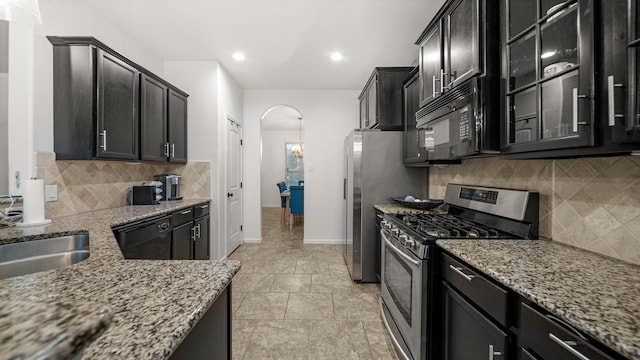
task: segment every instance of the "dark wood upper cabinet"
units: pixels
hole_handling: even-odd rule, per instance
[[[184,95],[169,88],[168,103],[169,115],[168,119],[169,129],[168,139],[169,147],[169,155],[168,159],[170,162],[183,163],[187,163],[187,97]]]
[[[139,85],[140,73],[136,69],[101,49],[96,49],[97,69],[97,113],[98,145],[96,152],[99,158],[129,159],[134,160],[138,158],[138,142],[139,120],[138,106],[139,102]]]
[[[161,82],[142,74],[141,82],[141,160],[164,161],[168,158],[170,153],[167,139],[168,99],[168,87]]]
[[[93,37],[63,37],[47,36],[53,46],[54,72],[54,150],[58,160],[83,160],[96,159],[141,160],[185,163],[187,159],[186,146],[187,102],[188,95],[110,48]]]
[[[413,68],[411,67],[376,67],[362,91],[358,99],[360,103],[360,124],[361,128],[365,128],[387,130],[403,130],[403,123],[402,82]]]
[[[603,28],[601,32],[602,56],[602,63],[599,73],[603,75],[599,79],[602,102],[598,114],[603,120],[602,131],[608,133],[607,139],[627,149],[634,144],[637,150],[640,141],[640,13],[640,7],[637,1],[630,0],[626,1],[609,1],[600,3],[599,11]]]
[[[452,90],[467,80],[475,76],[498,76],[499,57],[498,43],[497,39],[498,31],[497,7],[494,1],[478,0],[455,0],[446,2],[423,32],[416,43],[419,47],[420,87],[420,107],[423,107],[438,97]]]
[[[420,97],[419,78],[418,69],[416,68],[403,83],[403,102],[404,107],[403,111],[404,121],[404,159],[405,165],[411,166],[413,164],[426,162],[426,151],[422,149],[418,146],[418,132],[416,128],[416,118],[415,114],[419,108]]]

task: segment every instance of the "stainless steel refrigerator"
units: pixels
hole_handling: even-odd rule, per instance
[[[426,198],[428,186],[427,168],[413,168],[405,167],[403,161],[403,131],[386,131],[363,129],[355,129],[345,138],[345,162],[344,197],[346,205],[346,236],[344,257],[352,279],[363,282],[379,282],[380,239],[376,226],[375,204],[392,203],[391,197],[410,195]]]

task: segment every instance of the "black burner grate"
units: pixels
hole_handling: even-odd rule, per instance
[[[513,235],[508,234],[487,226],[480,224],[449,214],[414,214],[412,215],[400,215],[403,224],[420,235],[435,238],[447,238],[452,239],[456,238],[501,239],[513,238]]]

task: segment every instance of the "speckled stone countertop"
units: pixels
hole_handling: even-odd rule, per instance
[[[510,240],[437,240],[439,246],[535,303],[629,359],[640,359],[640,286],[640,266],[624,262],[552,241]]]
[[[399,204],[374,204],[374,208],[386,214],[411,214],[426,213],[433,212],[433,210],[422,210],[410,208]]]
[[[0,243],[13,243],[60,235],[89,232],[91,257],[81,263],[54,270],[0,280],[0,309],[30,309],[31,316],[43,319],[39,326],[44,326],[48,319],[59,323],[49,325],[53,333],[43,334],[32,329],[31,336],[13,350],[12,334],[17,329],[0,320],[0,357],[4,358],[12,351],[41,351],[52,347],[59,337],[65,336],[78,340],[69,354],[79,353],[91,338],[87,335],[108,325],[106,331],[84,349],[84,357],[94,359],[167,359],[229,283],[241,265],[236,261],[125,260],[110,227],[170,212],[208,201],[207,199],[164,202],[160,205],[132,206],[103,210],[53,219],[52,224],[45,226],[0,229]],[[63,323],[59,315],[51,315],[62,307],[72,312]],[[68,350],[66,344],[59,343],[60,354]]]

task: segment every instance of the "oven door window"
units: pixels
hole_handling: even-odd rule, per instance
[[[403,261],[401,257],[392,250],[385,246],[384,282],[392,298],[394,303],[409,326],[411,326],[412,301],[413,295],[413,272],[411,267],[407,263]]]

